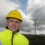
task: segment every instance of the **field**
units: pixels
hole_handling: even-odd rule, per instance
[[[25,35],[29,40],[30,44],[28,45],[45,45],[45,35],[26,35],[25,33]]]

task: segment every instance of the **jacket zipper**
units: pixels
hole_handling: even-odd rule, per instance
[[[13,45],[13,41],[14,35],[17,31],[18,33],[19,31],[18,29],[16,32],[12,32],[12,34],[11,45]]]
[[[13,45],[13,41],[14,35],[16,32],[12,32],[12,34],[11,45]]]
[[[13,45],[13,41],[14,33],[12,33],[11,45]]]

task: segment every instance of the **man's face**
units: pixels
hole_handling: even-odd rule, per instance
[[[17,31],[17,30],[20,26],[21,22],[17,19],[12,18],[8,19],[7,20],[7,25],[9,30],[13,31]]]

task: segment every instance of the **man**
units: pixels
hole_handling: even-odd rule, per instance
[[[29,41],[26,37],[19,33],[19,28],[21,24],[22,20],[22,17],[19,11],[17,10],[13,10],[10,12],[9,13],[6,18],[6,22],[7,26],[6,25],[5,31],[1,32],[0,33],[0,37],[1,45],[29,45]]]

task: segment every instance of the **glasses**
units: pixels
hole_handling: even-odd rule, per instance
[[[20,21],[9,20],[7,20],[11,23],[15,22],[16,24],[20,24]]]

